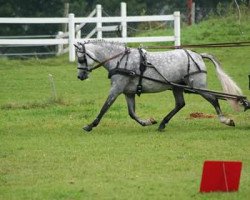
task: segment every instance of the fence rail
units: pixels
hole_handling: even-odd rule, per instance
[[[0,39],[0,46],[36,46],[53,45],[64,44],[68,44],[68,39]]]
[[[4,18],[0,18],[0,23],[3,24],[55,24],[68,23],[68,18],[48,18],[44,17],[40,18],[12,18],[2,17]]]
[[[161,42],[172,41],[176,47],[181,46],[180,39],[180,12],[175,12],[171,15],[162,15],[140,16],[127,16],[126,3],[121,3],[121,16],[113,17],[102,17],[102,10],[101,5],[97,5],[95,10],[87,17],[75,17],[73,13],[69,14],[68,18],[64,17],[60,18],[0,18],[0,24],[57,24],[68,23],[68,33],[60,33],[56,38],[52,39],[22,39],[0,39],[0,46],[32,46],[55,45],[59,45],[58,50],[59,49],[63,52],[69,51],[69,61],[71,62],[75,61],[75,50],[73,44],[79,41],[81,42],[92,39],[91,37],[97,32],[97,39],[103,39],[111,41],[118,41],[127,43],[142,42]],[[160,36],[138,37],[127,37],[127,23],[134,22],[151,22],[154,21],[174,21],[174,36]],[[119,23],[121,31],[121,37],[111,38],[102,38],[102,32],[107,31],[117,31],[117,26],[102,26],[108,23]],[[81,34],[77,33],[82,30],[79,30],[89,23],[95,23],[96,27],[92,30],[86,38],[81,38]],[[69,45],[68,49],[64,50],[62,46],[67,44]],[[76,24],[80,24],[77,28]],[[93,16],[96,14],[96,17]]]

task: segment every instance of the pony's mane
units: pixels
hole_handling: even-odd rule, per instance
[[[125,47],[126,45],[126,43],[119,42],[115,41],[108,41],[101,39],[97,40],[90,40],[84,43],[86,44],[90,43],[95,45],[104,46],[110,45],[113,46]]]

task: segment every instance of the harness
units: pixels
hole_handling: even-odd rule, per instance
[[[200,73],[207,73],[207,71],[203,70],[202,71],[200,67],[190,54],[186,49],[183,49],[185,52],[187,56],[188,60],[187,73],[184,77],[184,80],[185,78],[188,82],[189,80],[188,78],[193,75]],[[190,72],[190,58],[195,65],[198,70],[199,71]]]
[[[144,53],[142,48],[138,48],[138,49],[140,56],[140,63],[139,68],[140,72],[138,75],[135,71],[126,69],[128,57],[128,55],[127,54],[127,59],[125,63],[125,67],[123,68],[119,68],[121,62],[125,55],[120,59],[120,63],[118,60],[116,68],[113,69],[109,71],[108,79],[109,77],[110,79],[113,75],[118,74],[136,77],[140,77],[139,78],[137,86],[136,93],[139,97],[141,95],[143,87],[142,86],[142,80],[144,79],[151,80],[156,82],[161,83],[172,85],[174,85],[168,81],[157,69],[156,67],[147,61],[146,53]],[[201,73],[207,73],[207,71],[201,69],[197,62],[195,62],[195,61],[188,51],[185,48],[184,50],[187,56],[188,60],[187,70],[187,74],[182,78],[185,79],[189,82],[189,77],[196,74]],[[155,69],[158,74],[162,77],[164,81],[159,80],[152,78],[144,76],[144,73],[148,67],[153,68]],[[197,68],[197,71],[191,72],[190,71],[190,65],[191,67],[190,61],[192,60]]]
[[[244,106],[245,110],[250,109],[250,103],[247,101],[246,96],[242,96],[231,94],[224,93],[197,88],[190,87],[185,85],[178,84],[173,82],[169,82],[155,67],[155,66],[148,62],[147,61],[146,55],[141,48],[138,49],[140,54],[140,74],[137,74],[135,71],[127,69],[128,58],[131,51],[126,47],[125,51],[115,55],[112,57],[101,62],[97,60],[87,53],[84,44],[80,43],[83,48],[82,49],[75,45],[78,51],[84,54],[82,58],[78,58],[78,62],[82,64],[85,63],[87,67],[87,61],[87,56],[88,56],[99,64],[91,68],[85,67],[87,68],[77,68],[80,69],[85,70],[90,72],[98,68],[109,61],[118,57],[122,55],[121,59],[117,63],[116,67],[109,71],[109,78],[116,74],[120,74],[132,77],[139,77],[139,81],[137,86],[137,90],[136,92],[139,97],[142,92],[142,78],[149,80],[159,83],[168,85],[172,87],[182,88],[185,92],[198,94],[196,93],[206,93],[210,94],[215,95],[216,98],[225,100],[229,99],[233,99],[238,101]],[[188,59],[187,75],[183,77],[185,79],[192,75],[200,73],[208,73],[205,71],[200,69],[199,65],[195,61],[192,57],[187,50],[184,49],[187,55]],[[147,67],[153,68],[163,79],[163,80],[156,79],[149,77],[143,75]],[[199,71],[190,72],[190,58],[194,62],[198,70]],[[126,57],[125,68],[119,68],[121,61]]]
[[[140,74],[138,74],[133,70],[131,70],[127,69],[127,63],[130,51],[131,50],[127,49],[121,58],[119,62],[118,60],[116,67],[115,68],[110,70],[108,76],[109,80],[113,75],[118,74],[120,74],[130,76],[136,77],[135,76],[139,77],[139,80],[137,86],[136,93],[139,97],[141,95],[142,91],[142,79],[145,78],[149,79],[143,75],[146,70],[147,67],[152,66],[153,66],[151,63],[147,62],[146,54],[143,52],[142,48],[138,48],[138,49],[140,56],[140,67],[139,65]],[[124,68],[121,68],[119,67],[121,62],[124,58],[126,55],[126,60]],[[153,80],[155,79],[150,79]]]
[[[139,77],[139,82],[138,82],[136,94],[139,96],[141,95],[142,91],[142,80],[144,76],[143,75],[146,70],[146,69],[149,65],[152,66],[152,64],[147,62],[146,54],[143,52],[142,48],[138,48],[140,55],[140,64],[139,68],[140,72]]]
[[[82,49],[79,49],[79,47],[75,45],[75,46],[78,50],[78,52],[83,53],[83,57],[78,57],[78,62],[81,64],[85,64],[85,66],[88,66],[87,57],[87,56],[93,60],[98,63],[98,64],[90,68],[87,67],[87,68],[78,67],[77,69],[80,69],[85,70],[89,72],[90,72],[102,66],[106,63],[122,55],[123,55],[124,58],[124,55],[130,53],[129,48],[128,50],[127,46],[125,52],[122,52],[111,57],[101,62],[94,58],[88,53],[87,52],[84,44],[80,43],[80,44],[82,47]]]
[[[110,70],[108,76],[109,80],[113,75],[118,74],[133,76],[135,75],[135,72],[132,70],[128,70],[127,67],[128,60],[130,52],[130,49],[126,47],[125,46],[125,51],[120,59],[117,63],[116,67],[115,68]],[[126,56],[126,60],[125,63],[124,68],[119,68],[120,65],[122,61]]]
[[[109,80],[113,75],[119,74],[132,77],[139,77],[136,92],[137,95],[140,96],[143,90],[142,81],[144,79],[150,80],[156,82],[164,84],[167,84],[173,87],[177,84],[168,81],[165,76],[164,76],[158,71],[156,67],[147,61],[146,53],[144,52],[142,48],[138,48],[138,49],[140,56],[140,63],[139,67],[140,73],[136,73],[136,71],[128,69],[127,68],[128,60],[130,52],[129,48],[125,47],[125,51],[115,55],[101,62],[92,57],[85,49],[85,45],[81,43],[82,47],[82,48],[79,52],[83,53],[83,57],[78,57],[78,61],[80,64],[84,64],[88,67],[87,59],[86,55],[87,56],[93,60],[98,63],[98,64],[91,68],[83,68],[79,67],[78,69],[80,69],[85,70],[90,72],[100,67],[111,60],[112,60],[120,56],[122,57],[120,59],[117,63],[115,68],[110,70],[108,76]],[[201,73],[207,73],[207,71],[201,69],[197,62],[196,62],[190,54],[185,48],[184,50],[188,58],[187,73],[183,78],[189,81],[189,77],[196,74]],[[154,69],[163,79],[164,80],[160,80],[145,76],[144,77],[145,70],[150,67]],[[198,70],[193,72],[190,72],[190,61],[192,60],[196,66]],[[121,63],[126,56],[126,59],[124,67],[125,68],[120,68]],[[78,49],[79,51],[79,47],[76,46]]]

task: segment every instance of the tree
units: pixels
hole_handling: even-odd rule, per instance
[[[52,0],[54,1],[42,0],[37,1],[35,0],[26,0],[25,2],[20,0],[10,0],[6,1],[4,0],[0,0],[1,9],[0,10],[0,17],[48,17],[61,16],[62,10],[62,1],[60,0]],[[31,25],[33,26],[25,25],[17,25],[15,24],[11,25],[5,24],[7,25],[1,25],[0,34],[3,35],[21,35],[50,34],[54,34],[58,26],[50,27],[48,30],[48,25]]]

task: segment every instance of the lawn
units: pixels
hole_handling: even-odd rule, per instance
[[[219,123],[212,106],[199,96],[185,94],[186,107],[176,115],[163,132],[157,132],[157,125],[142,127],[128,117],[124,96],[120,96],[103,119],[98,127],[89,134],[83,131],[82,127],[93,120],[99,111],[108,94],[110,84],[105,70],[101,69],[93,72],[89,80],[81,82],[76,79],[76,63],[69,63],[66,55],[61,57],[39,60],[35,59],[23,60],[16,60],[0,59],[0,74],[1,78],[0,91],[0,199],[6,200],[37,199],[162,199],[173,199],[182,200],[195,199],[224,200],[229,199],[246,200],[250,198],[250,112],[234,112],[226,102],[222,101],[221,106],[224,113],[234,119],[237,127],[228,127]],[[243,162],[243,167],[239,192],[200,194],[199,187],[204,160],[234,160]],[[218,57],[227,73],[237,82],[242,89],[244,94],[250,99],[250,92],[248,88],[248,76],[250,69],[249,47],[242,48],[198,49],[195,51],[212,53]],[[174,106],[174,100],[170,91],[156,94],[147,94],[136,98],[138,115],[144,118],[153,117],[159,122]],[[221,90],[212,65],[207,62],[209,71],[209,89]],[[200,112],[214,116],[213,118],[191,119],[190,114],[195,112]],[[48,74],[53,75],[58,98],[54,100]],[[182,31],[184,42],[190,35],[190,27]],[[198,35],[199,26],[195,25],[194,30]],[[195,42],[200,44],[202,39],[198,38]],[[202,26],[200,35],[205,28]],[[225,42],[221,36],[221,42]]]

